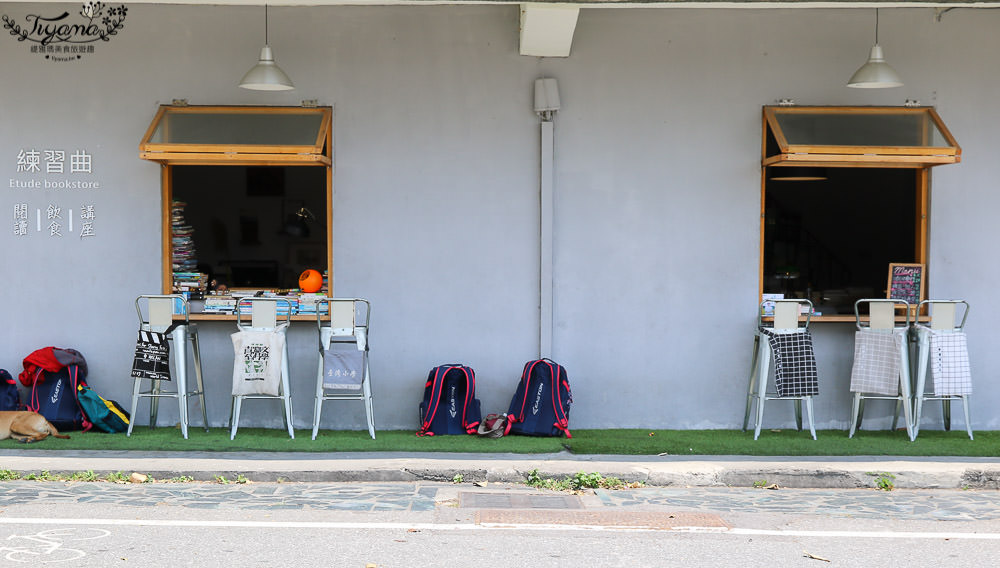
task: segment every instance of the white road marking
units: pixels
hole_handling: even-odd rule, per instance
[[[99,526],[144,526],[200,528],[337,529],[457,531],[498,530],[644,532],[762,536],[840,538],[929,539],[1000,540],[1000,533],[964,532],[864,531],[834,531],[780,530],[710,527],[678,527],[668,528],[585,525],[538,524],[516,523],[505,524],[377,522],[231,521],[129,519],[72,518],[68,519],[0,517],[0,525],[76,525]]]

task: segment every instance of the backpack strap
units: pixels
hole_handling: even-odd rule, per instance
[[[78,378],[79,369],[78,365],[71,365],[68,369],[72,386],[73,398],[82,416],[82,421],[83,431],[86,432],[92,429],[94,425],[89,420],[87,415],[79,401],[79,389],[80,385],[86,386],[86,382]]]
[[[470,400],[475,398],[475,375],[474,370],[463,365],[459,367],[465,375],[467,384],[465,400],[463,407],[463,412],[462,423],[468,434],[476,434],[479,423],[479,421],[469,424],[466,421],[467,408]]]
[[[508,428],[513,424],[519,422],[523,422],[530,383],[531,374],[535,365],[542,362],[542,360],[536,360],[532,361],[528,361],[525,365],[522,372],[521,381],[524,385],[522,402],[519,414],[508,414]]]
[[[573,438],[568,428],[568,418],[564,412],[562,406],[560,383],[565,382],[568,390],[569,389],[568,382],[560,376],[566,371],[560,365],[550,360],[546,360],[546,363],[549,367],[553,383],[552,388],[552,399],[556,420],[553,426],[563,432],[567,438]]]
[[[443,389],[443,379],[445,374],[454,367],[448,366],[439,366],[434,369],[434,376],[425,385],[425,391],[429,386],[431,389],[431,396],[424,416],[424,420],[416,435],[420,437],[434,435],[430,428],[439,405],[440,394]]]
[[[37,391],[39,380],[38,382],[39,375],[44,371],[40,368],[36,368],[34,379],[31,382],[31,389],[29,401],[27,408],[32,411],[37,413],[40,408],[40,400]]]

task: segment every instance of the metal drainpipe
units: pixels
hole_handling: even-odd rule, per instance
[[[550,117],[542,119],[540,126],[540,263],[539,358],[549,358],[552,354],[553,332],[553,240],[554,154],[554,127]]]

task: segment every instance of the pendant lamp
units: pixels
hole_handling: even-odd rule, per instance
[[[871,49],[868,61],[855,72],[846,86],[854,88],[886,88],[899,87],[904,84],[896,71],[885,62],[883,51],[878,42],[878,9],[876,8],[875,44]]]
[[[295,88],[291,80],[278,66],[274,59],[272,51],[268,43],[268,26],[267,7],[265,3],[265,45],[261,50],[259,60],[243,77],[239,86],[244,89],[269,91],[286,90],[291,90]]]

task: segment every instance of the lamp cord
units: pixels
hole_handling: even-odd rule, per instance
[[[265,5],[265,45],[269,45],[268,36],[268,7],[266,3]],[[877,29],[876,31],[876,42],[877,40]]]
[[[876,20],[875,41],[876,46],[878,43],[878,39],[879,17],[879,10],[880,9],[876,8]]]

